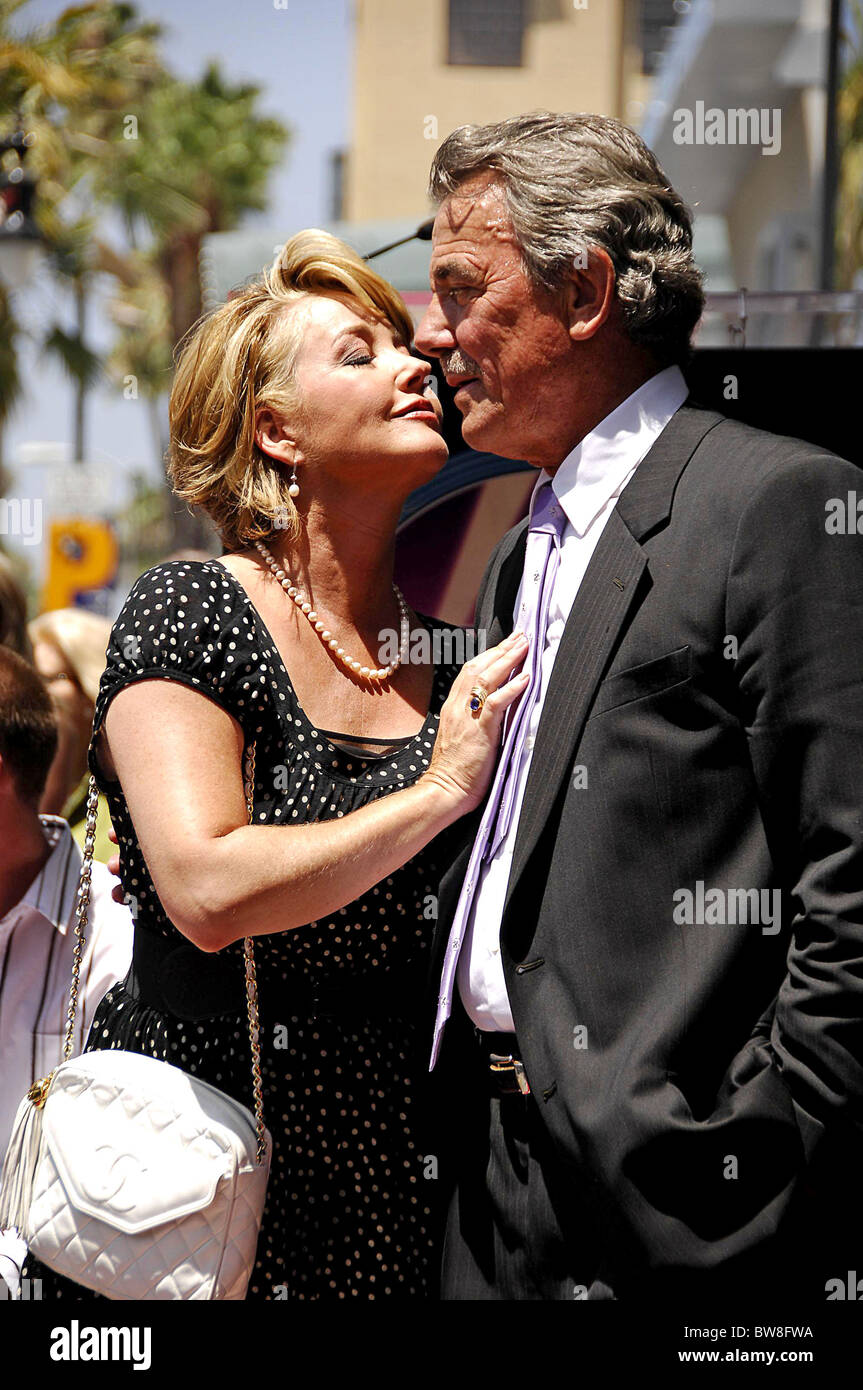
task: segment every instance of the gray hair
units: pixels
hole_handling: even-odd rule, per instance
[[[437,204],[473,176],[487,170],[495,171],[503,190],[512,228],[531,282],[555,293],[561,288],[574,263],[594,246],[605,250],[614,265],[617,297],[629,337],[664,363],[680,362],[689,355],[691,334],[703,311],[702,274],[692,258],[692,219],[686,204],[672,187],[651,150],[635,131],[613,118],[586,113],[555,113],[538,111],[482,126],[463,125],[444,139],[433,160],[428,191]]]

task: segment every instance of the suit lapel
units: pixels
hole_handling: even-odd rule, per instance
[[[562,779],[571,763],[591,701],[631,605],[646,564],[646,556],[615,510],[608,520],[578,592],[564,630],[552,672],[534,749],[518,828],[506,900],[506,906],[548,820]]]
[[[615,647],[620,631],[635,600],[648,562],[640,541],[668,518],[677,482],[694,450],[708,432],[722,421],[723,416],[684,405],[673,417],[636,470],[607,521],[575,599],[557,653],[536,738],[517,833],[504,914],[550,815],[565,776],[571,767],[593,697]],[[524,544],[517,551],[523,564]]]

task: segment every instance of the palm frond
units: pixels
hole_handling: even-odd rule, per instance
[[[76,333],[70,333],[56,323],[43,340],[43,351],[57,359],[73,382],[85,389],[92,387],[102,374],[102,361],[99,355],[89,348]]]

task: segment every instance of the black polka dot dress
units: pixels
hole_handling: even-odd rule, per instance
[[[255,1266],[247,1296],[251,1299],[380,1299],[434,1297],[437,1283],[440,1183],[435,1156],[427,1151],[423,1098],[430,1047],[427,978],[439,880],[447,861],[445,834],[399,870],[331,916],[292,931],[256,937],[265,1115],[274,1143],[271,1176]],[[448,660],[436,665],[430,711],[417,736],[395,741],[383,756],[352,753],[312,726],[300,706],[273,640],[241,584],[217,561],[175,561],[153,567],[136,582],[112,631],[96,712],[97,730],[115,693],[133,681],[162,676],[196,688],[232,713],[256,748],[255,823],[288,826],[338,818],[414,782],[429,764],[440,711],[458,668],[449,661],[459,631],[423,618]],[[222,1088],[251,1108],[250,1045],[243,1011],[195,1018],[194,998],[175,1014],[137,997],[128,979],[107,993],[94,1017],[87,1048],[123,1048],[159,1057]],[[102,780],[119,840],[123,883],[136,911],[136,933],[156,934],[194,951],[166,917],[141,852],[119,783]],[[31,1261],[27,1273],[43,1279],[43,1297],[95,1297]],[[233,962],[242,979],[242,942],[214,956],[193,951],[202,970],[213,960]]]

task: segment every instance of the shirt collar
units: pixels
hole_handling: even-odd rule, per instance
[[[676,365],[661,370],[636,389],[581,440],[559,466],[552,480],[552,486],[571,525],[579,536],[583,536],[611,499],[621,492],[629,476],[687,397],[688,389],[680,369]],[[542,469],[531,497],[531,517],[536,493],[551,476]]]
[[[38,912],[55,926],[61,933],[65,933],[74,912],[81,864],[81,854],[67,822],[58,816],[40,815],[39,819],[47,842],[51,845],[51,853],[43,866],[20,901],[19,906],[27,906]]]

